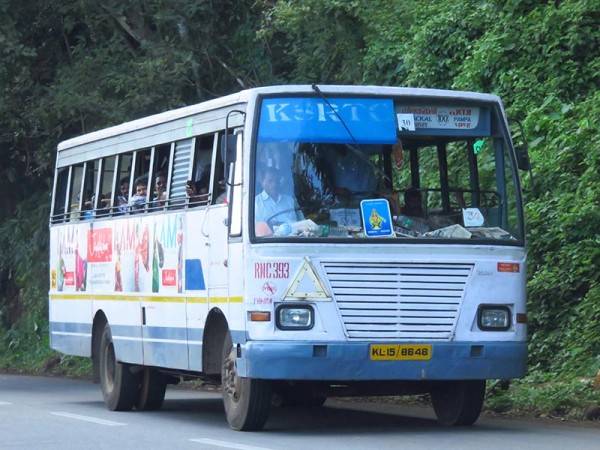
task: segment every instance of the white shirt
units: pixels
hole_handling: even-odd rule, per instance
[[[298,206],[295,200],[292,196],[284,194],[280,194],[278,200],[276,201],[263,190],[262,192],[255,197],[255,222],[265,222],[272,217],[275,222],[295,222],[304,219],[303,215]]]

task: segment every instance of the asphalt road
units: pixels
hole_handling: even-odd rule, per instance
[[[600,423],[569,423],[554,421],[505,419],[482,416],[475,426],[468,428],[446,428],[438,425],[431,408],[407,407],[378,403],[353,403],[329,400],[323,408],[274,408],[263,432],[234,432],[227,426],[220,394],[169,388],[163,409],[151,412],[111,412],[105,409],[99,387],[89,381],[0,374],[0,449],[125,449],[129,450],[172,449],[310,450],[351,449],[467,449],[573,449],[577,450],[600,449]]]

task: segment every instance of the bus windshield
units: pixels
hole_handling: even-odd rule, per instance
[[[353,239],[362,242],[386,238],[387,242],[460,241],[475,243],[494,241],[507,245],[522,245],[523,231],[517,176],[510,150],[510,140],[500,112],[490,103],[467,104],[436,100],[391,98],[303,98],[267,98],[262,100],[254,160],[254,231],[256,239]]]

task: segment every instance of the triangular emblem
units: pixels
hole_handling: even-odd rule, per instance
[[[292,281],[289,287],[283,296],[284,300],[298,299],[309,300],[331,300],[324,285],[316,274],[307,256],[304,261],[298,272]]]

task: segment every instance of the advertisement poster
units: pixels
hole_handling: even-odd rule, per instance
[[[88,288],[87,236],[87,232],[90,228],[89,224],[82,225],[71,225],[58,229],[54,245],[55,250],[52,282],[56,286],[56,290],[62,292],[85,292]]]
[[[185,266],[184,243],[185,218],[183,214],[149,217],[133,217],[129,219],[95,224],[87,223],[79,223],[58,228],[53,235],[51,244],[53,249],[51,273],[51,288],[61,292],[122,292],[163,293],[167,294],[182,293],[185,285]]]

